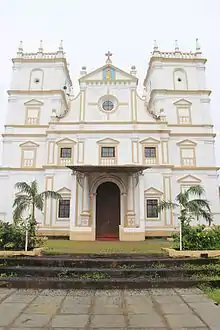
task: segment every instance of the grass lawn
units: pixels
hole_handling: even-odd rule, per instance
[[[147,253],[163,253],[161,250],[162,247],[169,247],[171,243],[164,239],[147,239],[146,241],[136,242],[131,242],[109,241],[98,241],[90,242],[76,241],[62,240],[58,239],[56,240],[50,240],[46,241],[44,247],[45,247],[44,254],[62,254],[83,253],[87,254],[92,253],[90,254],[107,253]]]
[[[220,304],[220,289],[218,288],[202,287],[201,289],[203,290],[205,294],[206,294],[215,302],[219,304]]]

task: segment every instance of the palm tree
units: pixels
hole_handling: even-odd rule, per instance
[[[41,192],[40,194],[38,191],[38,184],[36,180],[34,180],[29,184],[25,182],[18,182],[15,184],[15,188],[19,190],[19,192],[14,201],[13,206],[14,209],[13,214],[13,218],[15,222],[21,219],[22,213],[25,211],[29,211],[30,218],[33,225],[36,221],[35,220],[35,210],[37,209],[41,211],[43,211],[45,199],[46,200],[50,198],[55,199],[62,199],[61,195],[58,193],[54,191],[49,190]]]
[[[177,207],[180,209],[180,215],[178,218],[180,221],[180,250],[182,250],[182,231],[184,228],[184,224],[195,218],[198,219],[201,217],[205,219],[209,226],[210,226],[213,219],[209,203],[206,199],[201,198],[205,191],[203,187],[199,185],[195,185],[197,186],[192,186],[184,192],[180,192],[176,197],[175,202],[167,201],[161,201],[159,205],[159,211],[167,209],[173,209]],[[194,195],[195,199],[192,198]]]

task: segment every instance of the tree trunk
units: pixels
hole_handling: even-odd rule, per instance
[[[35,204],[33,200],[32,202],[32,221],[34,224],[35,220]]]

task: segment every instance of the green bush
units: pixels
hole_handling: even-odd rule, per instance
[[[183,249],[186,250],[216,250],[220,249],[220,226],[215,226],[207,228],[206,227],[205,225],[192,226],[188,223],[183,223],[182,237]],[[179,249],[179,233],[177,233],[173,235],[174,242],[173,240],[172,248]]]
[[[25,244],[25,226],[24,222],[20,222],[15,224],[11,224],[1,221],[0,222],[0,250],[24,250]],[[36,230],[34,230],[34,225],[30,223],[29,222],[28,229],[28,248],[29,250],[40,245],[41,245],[41,238],[37,236],[36,235]]]

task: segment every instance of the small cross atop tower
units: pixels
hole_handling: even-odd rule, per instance
[[[106,53],[105,54],[106,58],[107,56],[106,63],[107,64],[111,64],[112,62],[110,58],[113,54],[109,51]]]

